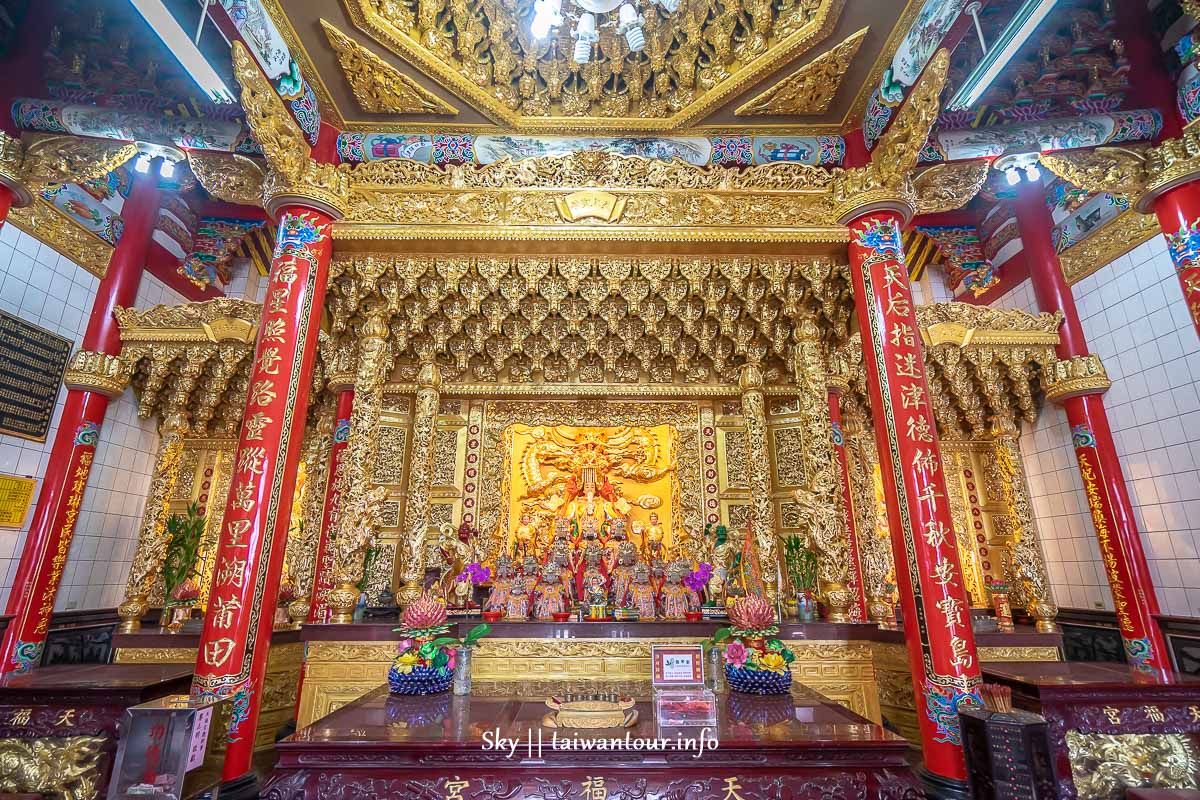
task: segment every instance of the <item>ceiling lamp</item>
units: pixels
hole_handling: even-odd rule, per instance
[[[572,0],[574,8],[564,13],[561,0],[535,0],[533,21],[529,30],[535,39],[543,40],[551,36],[554,30],[564,23],[564,18],[576,20],[572,35],[575,40],[572,59],[579,64],[587,64],[591,60],[592,47],[599,39],[598,28],[604,26],[615,28],[618,35],[623,36],[631,52],[639,52],[645,48],[644,17],[639,10],[637,3],[661,6],[668,15],[672,14],[679,8],[680,0]],[[617,19],[604,21],[600,19],[617,11]]]
[[[203,9],[201,13],[201,25],[194,41],[184,30],[162,0],[130,0],[133,6],[164,43],[190,77],[214,103],[234,103],[234,97],[226,84],[205,58],[197,45],[203,28]]]
[[[989,48],[984,41],[976,19],[976,28],[984,55],[962,83],[954,96],[946,106],[946,110],[960,110],[969,108],[980,98],[1053,8],[1057,0],[1025,0],[996,40]]]

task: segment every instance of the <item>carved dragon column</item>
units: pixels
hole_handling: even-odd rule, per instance
[[[765,405],[763,390],[763,376],[760,367],[754,364],[743,365],[739,377],[739,387],[742,393],[741,402],[746,425],[752,519],[752,531],[757,547],[765,590],[768,598],[773,604],[779,599],[780,577],[776,540],[777,522],[771,492],[770,462],[767,443]]]
[[[844,420],[843,432],[847,445],[849,484],[851,488],[854,523],[857,531],[863,582],[867,603],[868,620],[878,625],[886,623],[892,616],[893,591],[888,587],[893,569],[891,553],[887,539],[878,533],[878,507],[874,471],[878,459],[874,455],[874,444],[871,432],[865,429],[860,419],[851,417]]]
[[[433,469],[433,448],[440,397],[441,373],[437,364],[425,364],[420,368],[413,418],[413,443],[411,451],[407,501],[404,520],[409,533],[402,543],[401,586],[396,594],[399,603],[403,608],[421,595],[424,575],[424,539],[427,534],[430,509],[430,493]]]
[[[160,444],[152,474],[136,548],[131,564],[125,599],[118,607],[118,614],[122,621],[119,631],[127,633],[139,630],[142,616],[149,610],[168,543],[165,538],[168,504],[179,476],[185,437],[190,428],[187,408],[191,393],[202,371],[203,359],[193,360],[185,356],[185,364],[169,396],[164,417],[160,426]]]
[[[340,501],[338,529],[333,543],[335,588],[328,592],[327,599],[331,614],[331,623],[350,623],[359,597],[357,585],[362,579],[366,552],[373,544],[379,523],[378,514],[387,490],[372,485],[372,477],[376,458],[384,384],[391,368],[391,362],[386,309],[373,310],[360,330],[359,355],[349,433],[349,445],[344,455],[345,461]]]
[[[327,469],[321,515],[317,523],[320,531],[315,558],[315,567],[308,618],[308,623],[324,623],[328,621],[329,609],[329,592],[334,589],[335,553],[333,543],[339,519],[348,466],[345,456],[350,438],[351,418],[354,401],[353,374],[331,375],[328,388],[337,392],[337,403]]]
[[[14,618],[5,630],[0,645],[0,674],[31,669],[39,661],[55,600],[109,401],[122,392],[129,378],[129,367],[120,359],[121,339],[113,308],[134,305],[159,208],[158,162],[156,158],[146,175],[138,175],[121,211],[126,226],[97,290],[84,338],[65,376],[68,390],[7,608]]]
[[[333,409],[326,403],[319,414],[315,428],[306,439],[303,459],[305,466],[305,488],[303,502],[303,519],[299,535],[289,538],[286,558],[290,575],[296,585],[297,597],[288,606],[289,620],[298,625],[307,620],[312,603],[322,530],[322,522],[334,428]]]
[[[1090,354],[1070,286],[1066,282],[1051,236],[1053,222],[1044,200],[1041,182],[1034,183],[1022,178],[1018,185],[1014,210],[1030,268],[1033,291],[1042,312],[1062,312],[1063,318],[1057,349],[1058,361],[1052,362],[1043,378],[1046,399],[1062,404],[1071,427],[1072,440],[1099,544],[1128,661],[1137,668],[1146,670],[1171,669],[1170,655],[1155,619],[1160,611],[1117,451],[1111,432],[1102,396],[1110,384],[1098,357]]]
[[[825,357],[817,328],[811,321],[805,321],[794,331],[793,358],[798,397],[805,422],[805,450],[808,484],[796,491],[795,495],[808,525],[810,539],[819,554],[818,569],[821,596],[829,610],[828,621],[840,623],[852,622],[855,605],[855,592],[847,587],[852,580],[848,562],[847,526],[839,511],[840,482],[832,435],[830,409],[825,370]],[[863,609],[858,606],[860,621]]]
[[[849,619],[854,622],[864,622],[868,619],[865,587],[859,541],[860,537],[853,510],[853,495],[851,487],[845,438],[839,399],[849,388],[847,378],[842,373],[830,373],[827,377],[827,399],[831,437],[841,492],[840,512],[845,525],[847,552],[849,563],[846,586],[852,596],[852,603],[849,610]]]
[[[1003,483],[1003,488],[1013,521],[1013,543],[1010,549],[1010,562],[1015,583],[1025,601],[1027,611],[1035,618],[1038,632],[1054,633],[1056,629],[1054,622],[1058,609],[1051,595],[1040,539],[1033,513],[1015,424],[1010,419],[996,419],[992,431],[993,450]]]

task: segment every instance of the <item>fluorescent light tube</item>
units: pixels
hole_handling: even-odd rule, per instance
[[[1054,7],[1056,0],[1026,0],[980,61],[971,72],[946,107],[947,110],[959,110],[969,108],[978,100]]]
[[[207,61],[194,42],[182,28],[161,0],[131,0],[132,4],[169,49],[184,69],[202,90],[216,103],[233,103],[234,98],[228,87]]]

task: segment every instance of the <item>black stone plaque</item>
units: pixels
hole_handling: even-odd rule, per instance
[[[45,441],[72,344],[69,340],[0,310],[0,432],[35,441]]]

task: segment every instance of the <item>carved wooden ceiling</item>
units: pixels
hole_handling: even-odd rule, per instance
[[[686,0],[670,16],[658,4],[644,3],[646,48],[632,54],[612,27],[604,27],[592,61],[583,67],[572,60],[570,24],[540,45],[528,33],[534,0],[264,0],[318,95],[324,117],[343,129],[397,133],[405,131],[622,134],[686,132],[838,133],[851,127],[921,2],[901,0]]]

